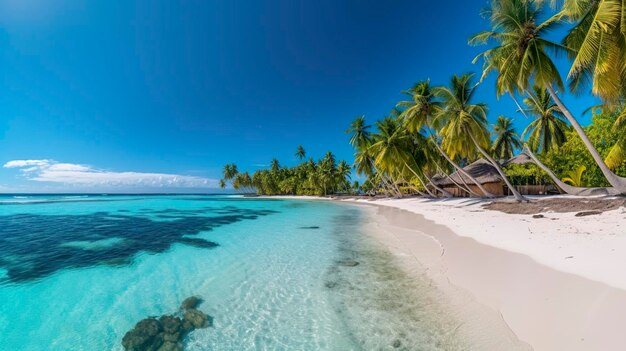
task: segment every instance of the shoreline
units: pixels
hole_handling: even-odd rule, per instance
[[[624,207],[591,216],[575,217],[575,213],[543,212],[544,218],[534,218],[530,215],[508,214],[483,208],[482,205],[490,202],[471,199],[431,200],[415,198],[402,199],[378,199],[374,200],[336,199],[334,201],[376,208],[375,222],[382,228],[373,238],[394,254],[407,272],[420,272],[419,266],[427,267],[428,274],[446,293],[456,288],[466,292],[471,299],[500,315],[503,321],[520,341],[528,343],[534,350],[619,350],[626,344],[626,336],[620,330],[626,319],[621,311],[626,310],[626,275],[620,273],[622,267],[626,267],[626,233],[620,232],[620,225],[626,226]],[[478,310],[461,308],[461,317],[479,320],[478,325],[493,327],[493,317]],[[470,337],[481,337],[480,332],[470,329]],[[302,197],[284,197],[317,200],[328,198]]]

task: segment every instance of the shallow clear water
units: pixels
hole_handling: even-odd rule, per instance
[[[182,300],[191,295],[201,296],[205,301],[199,308],[214,318],[214,327],[193,331],[185,341],[185,350],[351,350],[396,349],[446,350],[463,349],[463,344],[449,335],[455,321],[444,317],[426,287],[428,283],[410,279],[395,267],[389,254],[367,243],[362,234],[362,224],[370,218],[359,207],[325,202],[251,199],[229,196],[60,196],[0,196],[0,350],[121,350],[122,336],[143,318],[176,312]],[[352,267],[340,264],[346,260],[358,261],[359,265]],[[417,298],[411,291],[425,289]]]

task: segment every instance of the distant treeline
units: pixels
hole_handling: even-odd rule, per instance
[[[353,186],[359,188],[357,182],[351,185],[350,181],[351,167],[346,161],[337,161],[332,152],[327,152],[325,156],[316,162],[312,157],[305,161],[306,153],[303,147],[299,146],[296,151],[295,156],[302,162],[294,167],[282,167],[276,158],[271,161],[269,169],[256,170],[251,176],[249,172],[239,172],[235,164],[225,164],[223,171],[223,177],[220,181],[220,187],[225,188],[230,182],[234,189],[246,193],[256,193],[260,195],[326,195],[352,192]]]

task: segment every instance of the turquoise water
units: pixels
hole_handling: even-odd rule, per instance
[[[463,348],[447,334],[453,322],[439,317],[431,320],[427,308],[438,314],[430,297],[416,298],[407,292],[420,287],[394,268],[388,254],[364,243],[361,224],[369,220],[361,208],[328,202],[252,199],[230,196],[59,196],[0,196],[0,350],[122,350],[121,341],[124,334],[144,317],[175,313],[184,298],[195,294],[205,299],[200,309],[214,318],[214,327],[194,331],[185,339],[185,350],[348,350],[403,349],[444,350]],[[345,265],[346,259],[358,262],[358,266]]]

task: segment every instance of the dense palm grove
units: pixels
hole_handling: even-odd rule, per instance
[[[454,171],[460,172],[473,185],[454,183],[471,196],[491,196],[461,167],[481,157],[495,168],[518,200],[524,200],[510,180],[532,177],[552,182],[563,192],[582,195],[591,193],[587,187],[603,187],[606,194],[626,194],[626,162],[626,110],[624,106],[626,93],[626,3],[621,1],[599,0],[566,0],[562,2],[531,0],[494,0],[484,13],[492,27],[469,38],[469,45],[489,45],[488,49],[475,58],[473,62],[483,62],[482,76],[469,74],[453,75],[447,85],[433,86],[430,81],[420,81],[405,92],[407,99],[398,103],[388,116],[370,126],[360,116],[350,125],[351,143],[356,150],[355,162],[356,172],[367,177],[369,184],[391,195],[415,192],[430,196],[449,196],[433,182],[434,177],[447,177]],[[488,106],[475,100],[475,92],[484,78],[491,74],[496,76],[496,94],[512,97],[520,110],[510,112],[522,114],[532,120],[520,135],[515,131],[512,119],[500,115],[492,126],[487,123]],[[602,100],[602,105],[592,108],[593,123],[583,128],[559,97],[567,90],[553,60],[560,52],[571,58],[571,68],[567,76],[570,90],[578,94],[589,92]],[[513,156],[518,149],[534,159],[535,165],[511,165],[503,169],[502,163]],[[567,32],[561,43],[551,41],[546,35],[558,26],[566,26]],[[482,194],[476,194],[475,188],[480,188]]]
[[[219,183],[222,188],[226,187],[227,182],[231,182],[233,189],[246,193],[255,192],[260,195],[324,195],[340,193],[346,193],[351,191],[350,177],[351,167],[346,161],[337,162],[334,155],[330,151],[321,159],[317,162],[311,158],[305,161],[306,153],[302,146],[298,146],[295,155],[302,162],[294,167],[282,167],[277,159],[271,161],[269,169],[257,170],[251,175],[247,172],[239,172],[235,164],[224,165],[223,178]]]
[[[451,196],[447,191],[436,185],[435,178],[447,178],[469,196],[494,196],[463,167],[479,159],[485,160],[497,171],[517,200],[525,200],[515,189],[520,179],[550,182],[563,192],[578,195],[599,194],[626,194],[626,18],[626,2],[613,0],[493,0],[484,13],[490,28],[472,36],[468,45],[486,45],[487,49],[473,60],[482,64],[482,74],[454,74],[447,83],[436,85],[427,80],[420,81],[404,92],[406,99],[397,103],[386,117],[369,125],[363,116],[355,119],[347,131],[355,151],[354,171],[366,179],[361,186],[351,188],[355,191],[400,196],[406,194],[421,194],[427,196]],[[332,153],[318,161],[308,160],[292,168],[281,167],[275,159],[268,170],[257,171],[252,175],[238,172],[234,165],[225,166],[223,185],[229,180],[236,189],[256,190],[259,194],[309,194],[320,195],[350,191],[349,176],[350,168],[346,162],[336,163]],[[475,98],[485,76],[496,76],[495,94],[513,99],[518,108],[508,116],[498,116],[493,125],[488,124],[488,106]],[[566,90],[576,94],[592,94],[603,102],[589,109],[593,116],[590,126],[582,127],[561,99]],[[569,57],[570,69],[564,79],[553,60],[560,54]],[[518,152],[525,153],[535,164],[502,164]],[[530,122],[521,133],[516,132],[511,116],[524,115]],[[551,41],[558,26],[565,34],[560,42]],[[455,181],[450,175],[454,172],[461,174],[461,181]],[[296,154],[304,160],[304,150],[300,147]]]

